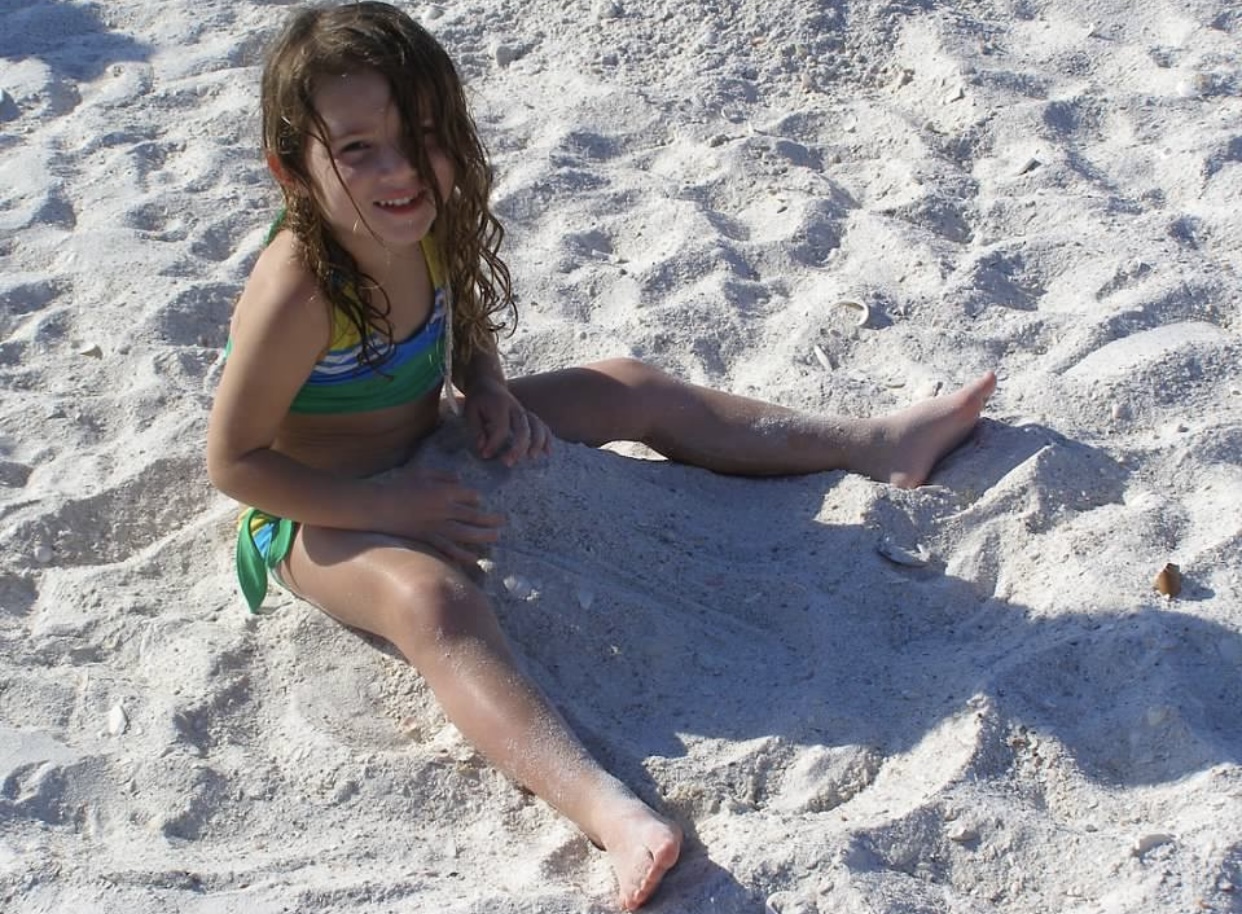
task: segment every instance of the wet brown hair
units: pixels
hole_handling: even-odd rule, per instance
[[[307,153],[310,142],[327,139],[326,126],[312,104],[318,83],[326,77],[372,69],[385,78],[402,124],[404,150],[410,162],[428,181],[436,198],[437,216],[433,229],[453,294],[454,363],[464,365],[476,348],[485,347],[506,324],[496,316],[516,317],[509,272],[498,252],[505,232],[488,206],[493,178],[455,66],[437,40],[402,11],[384,2],[362,2],[339,6],[311,7],[293,15],[269,52],[261,83],[263,149],[282,177],[286,227],[295,235],[307,267],[314,273],[331,306],[349,318],[363,340],[362,360],[373,365],[378,357],[369,334],[376,329],[392,344],[387,297],[381,307],[366,289],[378,288],[332,235],[314,197]],[[451,160],[456,178],[447,199],[441,197],[425,150],[422,124],[432,123],[437,142]]]

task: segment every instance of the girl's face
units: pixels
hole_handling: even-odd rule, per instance
[[[436,141],[434,124],[422,123],[426,153],[433,174],[421,176],[402,150],[403,123],[385,78],[373,69],[323,79],[314,95],[314,105],[327,130],[326,143],[314,138],[307,148],[307,164],[322,213],[338,241],[360,261],[371,259],[360,255],[378,245],[390,251],[414,248],[429,231],[437,214],[433,181],[442,199],[448,199],[455,178],[449,157]]]

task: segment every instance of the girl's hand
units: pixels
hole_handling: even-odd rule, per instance
[[[476,436],[476,450],[481,457],[488,459],[499,456],[504,464],[511,467],[521,460],[549,455],[552,437],[550,430],[537,416],[525,409],[502,380],[486,378],[474,382],[465,398],[464,410],[467,422]]]
[[[473,566],[479,558],[479,548],[498,541],[504,522],[503,516],[486,512],[481,507],[481,498],[478,492],[462,485],[455,474],[429,468],[409,467],[378,480],[376,530],[429,544],[452,561],[465,567]]]

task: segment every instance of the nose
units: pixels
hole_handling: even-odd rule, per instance
[[[382,173],[402,177],[416,173],[417,170],[400,147],[394,144],[385,144],[383,150],[380,164]]]

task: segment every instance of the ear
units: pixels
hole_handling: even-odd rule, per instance
[[[287,188],[292,186],[298,183],[289,174],[275,153],[270,151],[266,153],[266,163],[269,170],[280,185]]]

